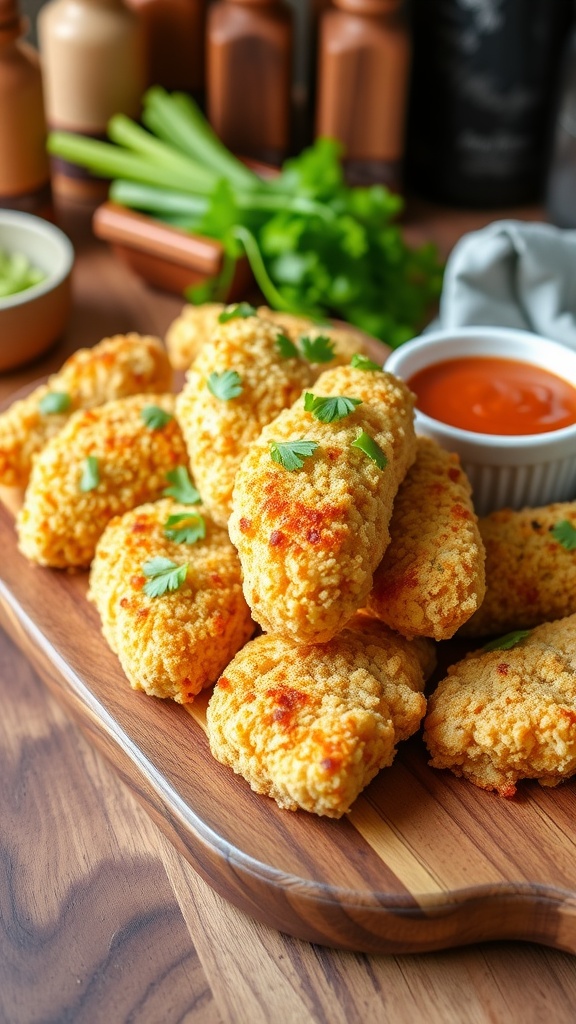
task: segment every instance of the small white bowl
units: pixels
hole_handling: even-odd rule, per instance
[[[416,432],[433,438],[444,448],[458,453],[472,486],[475,509],[482,516],[502,507],[520,508],[576,499],[576,424],[549,432],[517,436],[477,433],[445,424],[416,410]],[[483,356],[515,359],[542,367],[576,386],[576,352],[561,344],[526,331],[492,327],[472,327],[455,330],[431,332],[409,342],[392,352],[385,364],[386,369],[406,381],[427,366],[450,359],[468,356]]]
[[[24,254],[32,265],[40,269],[46,275],[39,283],[13,295],[0,297],[0,372],[12,369],[30,361],[48,349],[64,329],[71,310],[71,273],[74,260],[74,252],[72,244],[64,232],[46,220],[31,214],[0,208],[0,249]]]

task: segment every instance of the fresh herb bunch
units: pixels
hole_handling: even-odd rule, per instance
[[[397,219],[403,200],[378,184],[368,188],[349,188],[344,181],[339,144],[323,137],[296,157],[286,161],[277,177],[265,180],[247,168],[224,147],[190,97],[153,87],[143,96],[143,128],[120,113],[112,118],[107,128],[112,144],[56,131],[49,136],[50,153],[87,168],[94,174],[114,178],[109,196],[122,205],[145,211],[171,224],[221,240],[227,256],[219,280],[192,290],[186,297],[197,302],[225,298],[237,258],[245,252],[263,296],[271,307],[322,320],[335,316],[360,327],[395,348],[420,330],[440,292],[442,275],[435,247],[428,245],[415,249],[405,244]]]

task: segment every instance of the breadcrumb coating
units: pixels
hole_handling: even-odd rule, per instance
[[[91,410],[79,410],[72,415],[60,433],[49,441],[35,459],[23,506],[16,521],[20,551],[28,558],[41,565],[59,568],[90,565],[97,541],[110,519],[146,501],[158,499],[168,484],[166,473],[188,462],[185,444],[179,425],[174,417],[163,427],[155,430],[147,427],[141,415],[143,407],[153,404],[170,413],[174,412],[174,397],[170,395],[138,395],[109,402]],[[94,489],[83,491],[80,485],[88,456],[96,458],[99,481]]]
[[[203,505],[185,506],[166,498],[137,508],[111,520],[99,540],[91,569],[89,596],[101,616],[103,634],[119,660],[132,688],[160,698],[171,698],[180,703],[189,703],[201,689],[211,684],[252,634],[254,626],[242,594],[239,560],[225,530],[213,523]],[[146,579],[141,566],[156,556],[166,558],[179,565],[188,563],[186,579],[180,588],[155,598],[149,598],[143,590]],[[179,544],[165,537],[164,528],[169,515],[191,513],[201,513],[206,523],[206,537],[193,544]]]
[[[169,358],[174,369],[187,370],[199,354],[204,343],[219,326],[218,317],[227,306],[220,303],[209,303],[200,305],[185,305],[178,317],[169,326],[165,338]],[[330,324],[320,326],[309,318],[273,310],[266,306],[259,306],[257,312],[258,316],[273,323],[295,343],[302,334],[312,337],[327,335],[335,342],[336,356],[332,364],[347,363],[355,352],[364,352],[366,347],[362,333],[353,328]],[[317,373],[322,372],[323,367],[316,365]]]
[[[389,523],[398,487],[415,457],[416,444],[413,425],[413,395],[402,381],[383,371],[368,372],[342,366],[323,373],[314,386],[315,396],[348,396],[362,401],[346,418],[330,423],[321,422],[305,411],[303,396],[268,425],[247,453],[238,471],[233,494],[233,510],[229,523],[230,536],[239,551],[244,580],[244,592],[254,617],[267,632],[275,633],[297,643],[322,643],[331,639],[364,604],[372,587],[373,574],[389,542]],[[302,468],[291,472],[271,459],[271,442],[287,442],[299,439],[311,440],[320,446],[304,460]],[[379,445],[388,462],[382,469],[354,444],[363,430]]]
[[[232,491],[238,467],[248,447],[260,434],[263,427],[277,416],[281,410],[292,404],[303,389],[312,383],[313,373],[309,363],[296,358],[282,359],[277,346],[278,326],[259,317],[247,317],[219,324],[203,347],[188,373],[185,385],[177,400],[177,415],[187,444],[190,461],[195,480],[205,502],[216,522],[226,526],[231,510]],[[211,372],[221,373],[227,370],[235,370],[241,378],[242,394],[227,401],[214,396],[206,385]]]
[[[503,796],[513,796],[519,779],[537,779],[542,786],[554,786],[576,772],[576,614],[541,626],[510,650],[478,651],[452,666],[429,701],[424,738],[431,756],[430,766],[448,769],[483,789],[496,791]]]
[[[326,644],[298,648],[278,636],[263,635],[250,642],[237,654],[215,686],[207,711],[208,733],[212,755],[246,779],[254,791],[273,797],[281,808],[293,811],[299,809],[337,819],[347,812],[358,795],[382,768],[392,764],[398,743],[416,731],[425,712],[423,665],[418,660],[419,651],[427,668],[430,664],[431,652],[396,635],[377,622],[357,630],[354,619],[347,628]]]
[[[81,408],[89,409],[108,401],[138,393],[163,393],[171,390],[173,373],[167,355],[159,339],[133,333],[104,339],[92,348],[78,350],[64,363],[61,369],[24,399],[14,402],[0,417],[0,485],[24,488],[28,483],[33,457],[51,437],[56,436],[74,411]],[[70,404],[66,412],[47,414],[40,411],[40,401],[52,392],[66,393],[70,398]]]
[[[481,604],[485,591],[484,566],[484,550],[471,498],[471,488],[457,455],[446,452],[432,439],[418,437],[416,460],[399,488],[390,525],[391,542],[375,574],[373,588],[367,602],[368,611],[407,637],[426,636],[439,640],[450,638]]]
[[[576,550],[568,550],[551,534],[552,528],[566,520],[576,529],[576,501],[514,511],[507,509],[497,511],[479,520],[479,528],[486,551],[486,596],[480,608],[461,630],[461,634],[467,636],[481,636],[528,628],[576,613]]]

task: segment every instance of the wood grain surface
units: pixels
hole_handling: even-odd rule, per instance
[[[120,1021],[238,1021],[351,1022],[372,1019],[396,1022],[538,1022],[551,1018],[561,1023],[574,1021],[576,974],[572,956],[527,943],[493,943],[425,955],[383,956],[346,953],[296,940],[256,922],[219,897],[161,834],[113,771],[81,734],[7,636],[0,633],[0,865],[0,1016],[1,1022]],[[78,244],[74,320],[60,347],[36,366],[0,379],[0,396],[9,394],[26,382],[60,365],[68,351],[120,330],[163,331],[178,309],[178,301],[146,290],[85,234],[83,213],[71,210],[64,220]],[[412,225],[419,237],[434,237],[447,252],[462,230],[479,226],[494,215],[449,214],[426,207]],[[536,841],[523,831],[514,834],[516,862],[521,863]]]

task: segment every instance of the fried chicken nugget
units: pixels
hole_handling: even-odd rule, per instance
[[[425,712],[424,671],[429,669],[434,658],[429,641],[407,641],[377,622],[357,622],[358,616],[335,638],[323,645],[296,647],[277,636],[263,635],[248,643],[230,663],[216,685],[207,710],[208,735],[213,756],[245,778],[255,792],[270,796],[285,810],[303,810],[339,819],[380,769],[393,763],[397,744],[416,731]]]
[[[576,613],[576,549],[562,545],[551,532],[565,522],[569,532],[576,530],[576,501],[514,511],[509,509],[496,511],[478,522],[486,553],[486,596],[480,608],[461,630],[463,636],[481,636],[528,628]]]
[[[254,631],[254,626],[242,594],[239,560],[226,531],[213,523],[202,505],[188,506],[164,499],[131,510],[108,524],[99,540],[91,569],[89,596],[100,614],[103,634],[119,660],[132,688],[157,697],[169,697],[180,703],[190,702],[201,689],[211,684]],[[146,580],[142,566],[157,556],[188,567],[185,580],[178,589],[153,598],[142,590]],[[192,544],[176,542],[167,538],[164,531],[168,517],[176,514],[202,515],[206,530],[205,537]]]
[[[389,524],[398,487],[415,457],[416,445],[413,423],[413,395],[403,382],[386,372],[340,367],[324,372],[313,387],[315,396],[344,396],[362,401],[350,414],[334,422],[321,422],[305,410],[303,396],[267,426],[242,461],[233,491],[233,510],[229,523],[230,535],[239,552],[243,570],[245,595],[254,617],[265,630],[299,643],[322,643],[330,640],[365,602],[372,587],[373,575],[389,542]],[[272,459],[273,445],[303,439],[319,445],[294,473]],[[375,442],[386,460],[379,465],[355,444],[363,433]]]
[[[154,405],[173,415],[174,399],[172,395],[137,395],[107,403],[91,410],[79,410],[72,415],[60,433],[49,441],[35,459],[23,506],[16,521],[20,551],[28,558],[41,565],[56,567],[88,566],[92,559],[97,541],[110,519],[148,500],[157,500],[168,485],[166,473],[181,465],[187,466],[187,452],[180,428],[173,416],[163,427],[156,429],[147,426],[142,416],[143,407]]]
[[[24,488],[28,483],[33,457],[51,437],[55,437],[75,410],[92,408],[108,401],[138,393],[162,393],[170,390],[172,385],[172,370],[166,353],[158,338],[133,333],[104,339],[92,348],[78,350],[63,365],[61,369],[24,399],[14,402],[7,411],[0,415],[0,485]],[[53,392],[67,395],[70,403],[64,411],[53,413],[42,412],[41,401]]]
[[[497,791],[501,796],[513,796],[520,778],[537,779],[542,786],[554,786],[576,772],[576,614],[538,627],[510,650],[476,651],[452,667],[429,700],[424,737],[431,756],[430,765],[437,768],[450,768],[455,775],[464,777],[480,788]]]
[[[282,358],[277,347],[278,327],[269,321],[253,316],[219,324],[203,347],[188,373],[185,385],[177,400],[177,414],[187,444],[191,467],[203,500],[217,523],[226,526],[231,510],[232,489],[238,467],[248,447],[260,434],[263,427],[294,401],[304,388],[312,383],[313,373],[309,363],[296,358]],[[212,373],[220,374],[231,370],[239,374],[242,389],[239,395],[227,401],[215,396],[207,385]]]
[[[391,541],[374,577],[374,585],[366,606],[368,611],[405,636],[427,636],[439,640],[450,638],[480,605],[485,593],[484,550],[471,498],[471,487],[456,455],[446,452],[432,439],[418,437],[416,459],[400,487],[395,501],[390,528]]]

